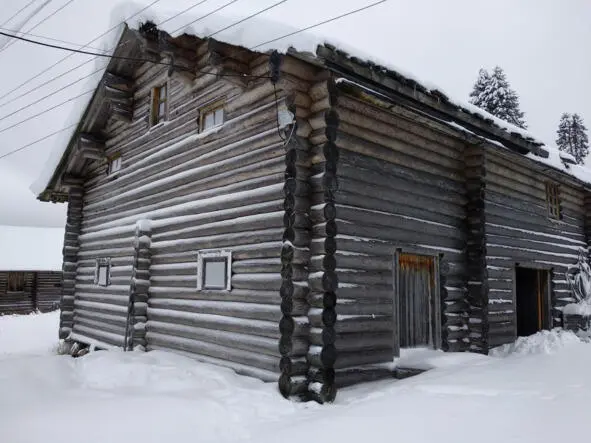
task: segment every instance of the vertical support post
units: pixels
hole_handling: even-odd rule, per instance
[[[141,220],[136,223],[135,235],[133,243],[134,251],[134,257],[132,265],[132,272],[129,291],[127,319],[126,325],[124,345],[124,351],[130,351],[136,349],[145,349],[146,343],[145,334],[145,330],[147,319],[147,305],[149,293],[150,279],[151,251],[150,253],[152,229],[150,220]]]
[[[82,214],[84,190],[82,186],[70,187],[68,202],[66,225],[63,250],[62,281],[62,292],[60,300],[60,316],[59,339],[66,339],[72,331],[73,325],[75,294],[75,282],[78,262],[79,238],[83,216]]]
[[[39,272],[36,271],[32,272],[31,297],[32,309],[34,311],[35,311],[39,310],[38,299],[38,273]]]
[[[467,242],[468,289],[470,345],[471,351],[487,354],[489,349],[488,342],[488,276],[486,260],[487,253],[486,242],[486,202],[485,198],[486,184],[485,179],[486,175],[485,152],[483,146],[468,146],[465,151],[465,157],[466,189],[468,202],[466,206],[467,227],[468,231]]]

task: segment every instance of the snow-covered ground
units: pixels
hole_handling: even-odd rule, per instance
[[[433,369],[421,375],[401,381],[382,381],[341,390],[335,404],[321,406],[314,403],[297,403],[281,399],[274,385],[235,375],[232,371],[196,362],[186,358],[162,352],[142,353],[98,352],[76,359],[55,355],[58,313],[17,317],[0,317],[0,442],[14,443],[27,442],[61,443],[70,440],[90,443],[171,442],[301,442],[309,439],[332,442],[387,441],[455,443],[460,441],[497,442],[547,442],[585,440],[589,423],[587,409],[591,395],[591,346],[570,333],[557,331],[542,333],[496,351],[492,357],[466,354],[447,354],[429,351],[415,351],[403,357],[406,364]]]

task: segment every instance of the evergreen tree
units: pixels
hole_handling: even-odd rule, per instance
[[[470,95],[470,102],[493,115],[517,126],[525,129],[527,126],[524,119],[524,113],[519,110],[519,98],[516,92],[511,88],[504,72],[501,68],[497,66],[493,69],[492,73],[488,73],[485,69],[480,69],[478,78]]]
[[[556,143],[560,151],[564,151],[570,153],[571,149],[570,134],[570,125],[571,117],[569,113],[563,113],[560,119],[559,125],[557,131],[557,136]]]
[[[589,151],[589,142],[586,128],[581,117],[577,114],[570,115],[567,113],[563,113],[559,125],[557,132],[557,137],[556,142],[560,150],[567,152],[573,156],[578,164],[582,164]]]

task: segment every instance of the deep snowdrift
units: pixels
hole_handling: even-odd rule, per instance
[[[492,350],[490,355],[494,357],[505,357],[513,355],[544,354],[553,354],[567,347],[575,345],[581,344],[582,340],[573,332],[559,329],[555,329],[551,331],[541,331],[529,337],[520,337],[513,343],[501,346]]]
[[[0,441],[14,443],[34,442],[59,443],[73,439],[87,443],[218,442],[255,441],[259,443],[282,441],[298,443],[309,438],[346,443],[393,441],[456,443],[463,439],[487,443],[509,442],[532,443],[566,441],[584,438],[588,426],[587,407],[591,392],[591,383],[588,374],[591,363],[591,346],[570,333],[557,330],[538,334],[520,341],[512,348],[500,349],[494,353],[505,358],[415,350],[402,357],[408,363],[429,365],[434,368],[424,374],[401,381],[375,382],[341,390],[334,406],[286,401],[277,393],[275,385],[236,375],[230,370],[199,363],[184,357],[162,352],[143,353],[97,352],[78,359],[55,355],[58,313],[0,318]]]

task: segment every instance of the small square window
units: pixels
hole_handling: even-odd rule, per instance
[[[224,114],[223,103],[218,103],[214,105],[204,108],[201,112],[200,129],[200,133],[208,130],[222,125],[224,121]]]
[[[119,171],[121,168],[122,163],[122,159],[121,155],[117,155],[110,158],[108,165],[108,173],[109,175]]]
[[[151,99],[152,101],[150,113],[150,121],[151,127],[167,119],[168,101],[168,91],[167,84],[163,84],[162,86],[153,88],[152,93]]]
[[[25,284],[25,277],[23,272],[8,272],[8,292],[23,292]]]
[[[231,252],[227,251],[207,251],[198,253],[197,286],[197,290],[225,290],[229,291],[231,288]]]
[[[546,185],[546,197],[548,213],[549,217],[557,220],[561,220],[562,216],[560,200],[560,190],[558,184],[549,182]]]
[[[95,278],[94,284],[101,286],[105,286],[105,287],[110,285],[110,259],[106,258],[96,259]]]

